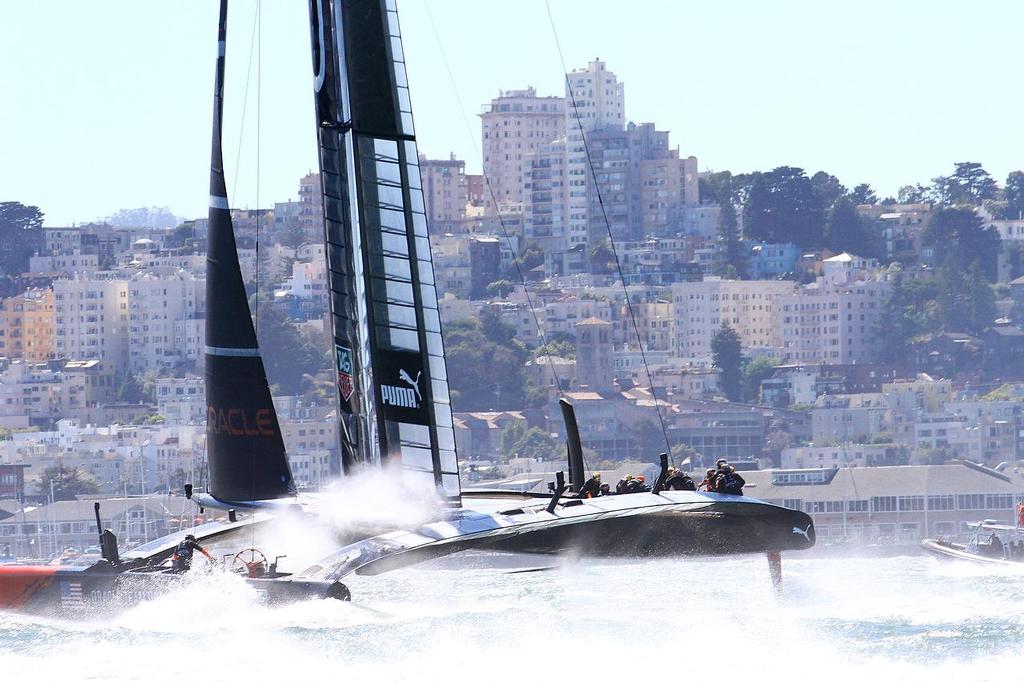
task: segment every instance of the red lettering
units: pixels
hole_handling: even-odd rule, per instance
[[[253,426],[249,419],[249,413],[240,408],[218,408],[210,406],[207,413],[207,432],[217,435],[225,434],[235,436],[276,436],[273,413],[267,408],[255,410]]]
[[[275,435],[275,431],[273,427],[273,418],[269,409],[261,409],[256,411],[256,420],[258,428],[260,434],[267,436]]]

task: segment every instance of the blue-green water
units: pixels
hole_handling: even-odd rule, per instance
[[[4,680],[95,679],[100,680],[169,679],[304,680],[523,680],[529,675],[630,679],[744,675],[766,680],[1012,680],[1024,678],[1024,568],[953,564],[921,556],[870,560],[786,557],[784,594],[773,593],[763,557],[722,560],[568,564],[556,571],[512,574],[493,568],[423,568],[351,581],[355,603],[309,602],[273,609],[259,607],[247,586],[226,575],[198,578],[182,590],[114,616],[73,622],[0,614],[0,668]]]

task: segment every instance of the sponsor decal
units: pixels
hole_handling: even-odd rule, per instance
[[[806,529],[801,529],[798,527],[793,527],[791,532],[794,534],[803,535],[806,541],[810,542],[811,541],[809,537],[809,531],[812,525],[808,525]]]
[[[400,386],[381,384],[381,398],[384,405],[415,409],[418,409],[423,398],[418,385],[423,372],[417,372],[415,381],[405,369],[399,369],[399,380],[412,388]]]
[[[353,360],[352,351],[348,348],[336,344],[336,360],[338,371],[338,384],[340,393],[344,401],[350,401],[355,389],[353,375]]]
[[[383,349],[378,352],[377,367],[379,380],[377,392],[380,406],[387,420],[425,425],[430,423],[429,413],[430,397],[426,371],[420,353]]]
[[[239,408],[218,408],[211,405],[208,409],[207,422],[207,432],[217,435],[246,436],[276,436],[276,431],[274,427],[274,419],[271,409],[265,408],[249,411]]]
[[[82,583],[68,581],[60,583],[60,596],[61,606],[68,608],[84,608],[86,605],[83,596]]]

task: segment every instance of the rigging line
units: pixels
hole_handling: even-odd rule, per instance
[[[259,272],[260,268],[259,251],[260,219],[260,179],[261,117],[262,47],[262,25],[261,0],[256,1],[256,21],[257,37],[256,42],[257,50],[256,71],[257,75],[256,82],[256,192],[255,213],[256,221],[255,254],[254,332],[258,343],[259,309]],[[253,489],[250,495],[250,500],[255,498],[255,487],[256,459],[254,456],[251,460],[251,482]],[[250,546],[254,547],[256,543],[256,531],[255,524],[250,524]],[[251,521],[255,515],[254,510],[249,517]]]
[[[243,97],[241,118],[237,151],[236,155],[235,174],[232,185],[231,198],[236,195],[237,184],[239,176],[239,167],[242,150],[242,144],[245,126],[245,117],[247,109],[247,101],[254,53],[259,5],[257,2],[256,11],[254,15],[252,34],[250,40],[250,49],[246,80]]]
[[[257,46],[256,52],[257,56],[256,65],[257,76],[256,83],[256,155],[255,212],[256,223],[255,242],[255,271],[254,330],[258,338],[259,316],[260,251],[259,246],[261,216],[260,201],[260,163],[261,141],[261,92],[262,70],[262,31],[261,0],[257,0],[256,6]]]
[[[659,400],[656,394],[649,365],[647,360],[627,285],[622,269],[606,208],[603,199],[584,131],[571,81],[558,36],[550,5],[550,0],[544,0],[552,32],[563,70],[573,109],[574,116],[580,133],[587,162],[594,185],[618,275],[623,287],[627,307],[638,342],[641,357],[645,370],[662,433],[666,444],[668,454],[671,456],[671,445]]]
[[[525,278],[518,255],[513,245],[505,220],[499,208],[495,192],[486,171],[482,170],[481,174],[493,204],[496,216],[509,249],[518,276],[524,287],[524,293],[540,339],[547,346],[547,340]],[[424,6],[456,98],[460,112],[475,153],[482,163],[482,154],[476,143],[457,85],[430,9],[429,4],[425,2]],[[546,356],[560,398],[565,398],[565,394],[559,377],[554,365],[550,351]]]

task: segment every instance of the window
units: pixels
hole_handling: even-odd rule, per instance
[[[897,497],[893,496],[876,496],[872,498],[872,511],[877,512],[891,512],[897,510]]]

